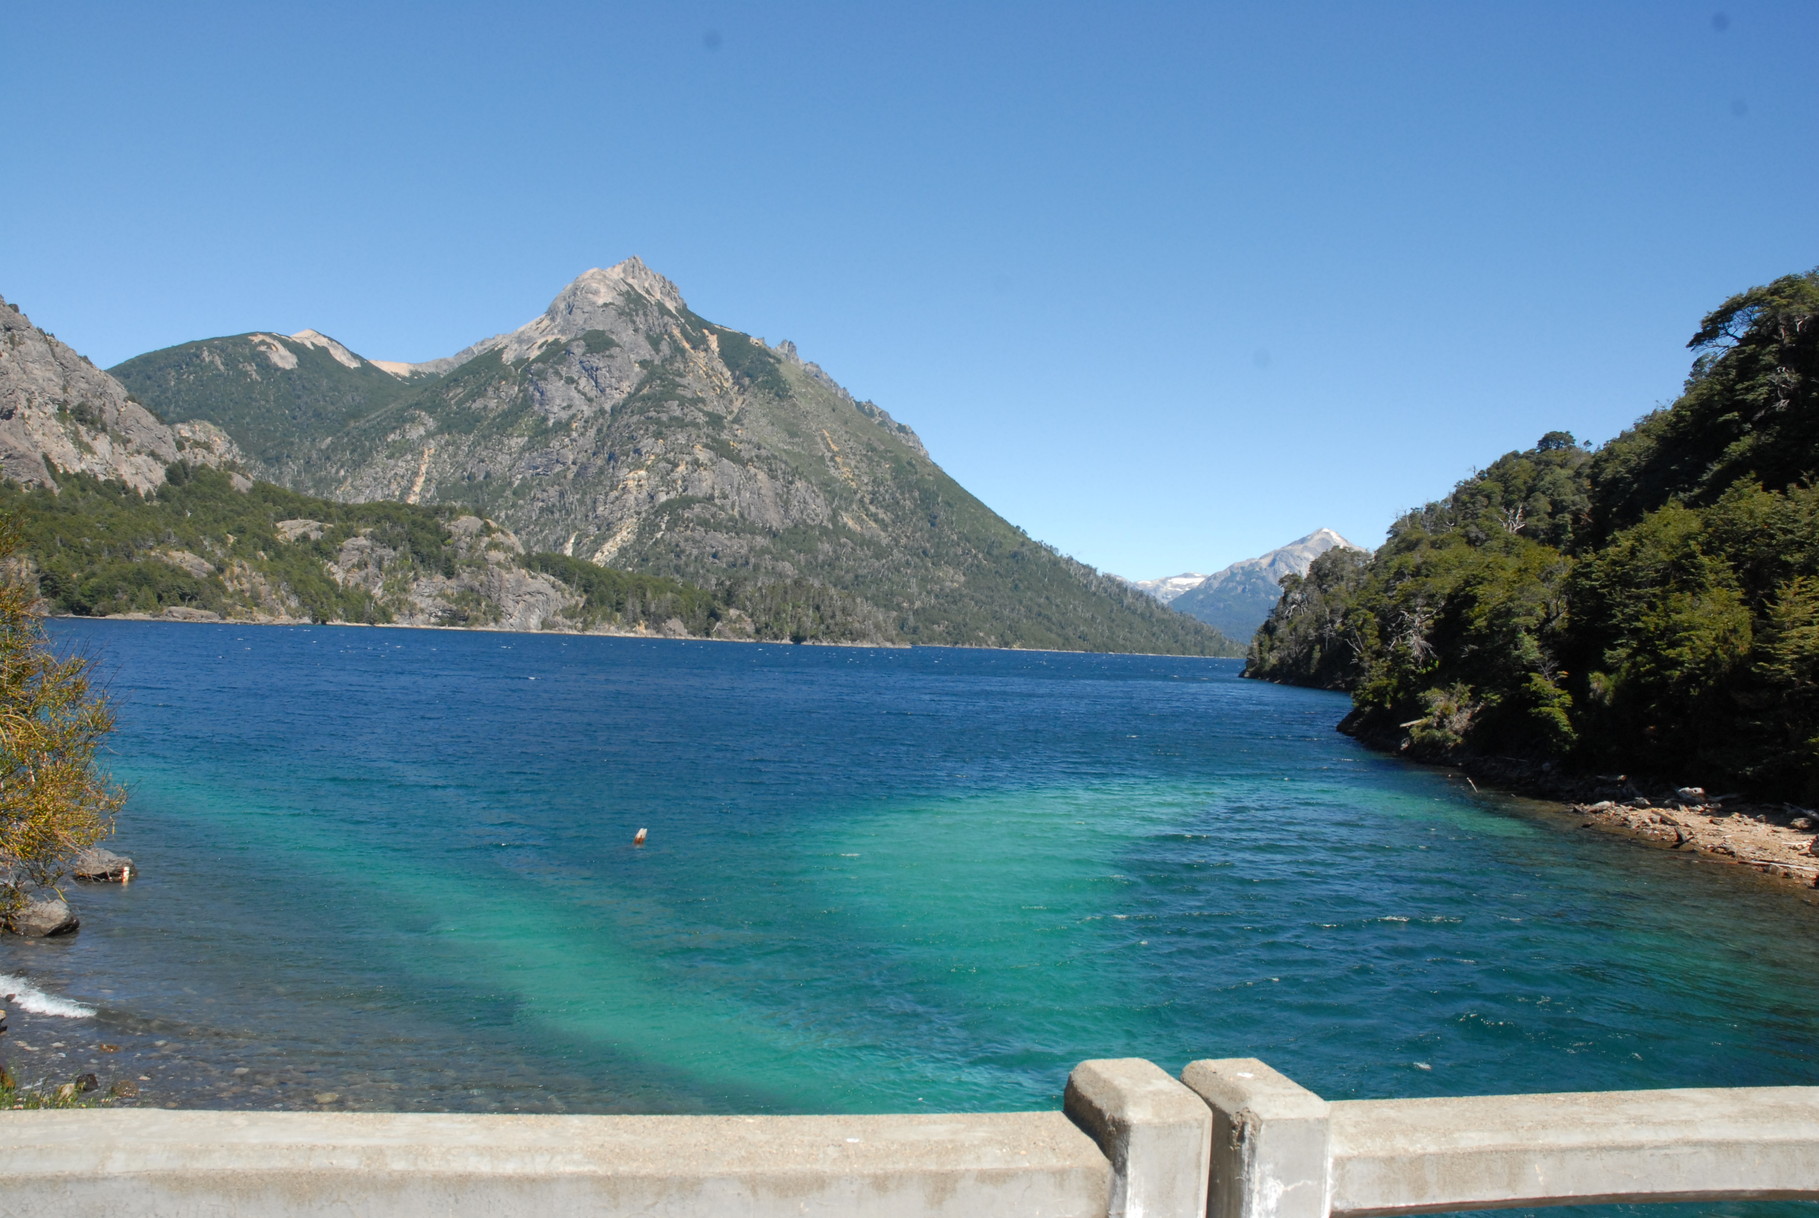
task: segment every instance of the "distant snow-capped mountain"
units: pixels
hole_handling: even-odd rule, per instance
[[[1165,604],[1169,604],[1185,593],[1199,586],[1211,577],[1204,573],[1184,573],[1174,576],[1129,582],[1135,587]]]
[[[1331,529],[1324,528],[1257,557],[1237,562],[1213,574],[1185,573],[1173,576],[1132,582],[1134,586],[1180,612],[1212,624],[1235,640],[1247,640],[1266,619],[1280,595],[1280,580],[1289,574],[1304,575],[1315,558],[1336,546],[1363,550]]]

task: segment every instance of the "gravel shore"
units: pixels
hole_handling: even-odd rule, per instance
[[[1644,797],[1570,804],[1566,810],[1584,818],[1584,827],[1614,832],[1756,870],[1767,877],[1808,889],[1819,888],[1819,833],[1819,813],[1789,805],[1748,804],[1729,799],[1708,802],[1700,792],[1657,804]]]

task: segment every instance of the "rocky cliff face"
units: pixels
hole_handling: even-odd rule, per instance
[[[772,345],[696,316],[673,283],[634,259],[579,276],[533,321],[441,360],[398,368],[362,406],[300,419],[291,456],[264,458],[271,476],[298,490],[343,500],[457,504],[511,528],[529,547],[711,587],[786,586],[844,637],[891,641],[1230,653],[1228,640],[1177,618],[1120,584],[1033,542],[953,482],[934,464],[913,432],[872,403],[856,400],[787,342]],[[259,424],[256,410],[236,424],[227,411],[257,394],[231,365],[211,371],[187,355],[185,380],[159,382],[140,373],[172,363],[178,348],[130,361],[119,369],[166,418],[213,417],[237,436]],[[320,366],[310,375],[322,384],[348,385],[353,368]]]
[[[164,482],[166,465],[181,459],[195,464],[214,465],[235,461],[240,454],[222,431],[204,422],[168,426],[133,400],[119,383],[52,336],[36,328],[17,308],[0,298],[0,475],[24,484],[53,487],[52,470],[118,479],[144,494]]]
[[[676,286],[634,259],[574,280],[533,322],[422,368],[443,373],[440,382],[381,411],[327,443],[322,467],[307,488],[342,498],[470,502],[508,522],[534,545],[590,559],[694,575],[749,565],[773,566],[775,536],[793,528],[812,531],[818,544],[845,550],[883,537],[901,505],[888,501],[897,468],[926,459],[918,440],[879,409],[861,407],[789,344],[773,347],[702,320],[689,311]]]
[[[520,630],[597,628],[640,631],[642,623],[581,614],[583,597],[556,579],[525,567],[522,544],[508,530],[474,516],[419,510],[401,521],[396,504],[370,512],[287,493],[239,472],[252,461],[214,424],[194,419],[167,425],[135,401],[121,384],[0,300],[0,510],[22,531],[41,592],[58,612],[258,621],[359,620],[424,625],[476,625]],[[288,338],[257,334],[233,341],[273,376],[294,371],[315,355],[339,368],[396,382],[414,374],[376,369],[327,337],[308,331]],[[235,367],[206,345],[196,360],[219,371]]]
[[[374,539],[370,530],[345,538],[327,565],[329,575],[344,588],[359,588],[390,609],[394,623],[412,625],[478,625],[508,630],[576,629],[567,615],[579,607],[581,598],[549,576],[525,570],[520,564],[524,548],[513,534],[477,517],[464,515],[448,522],[447,531],[453,561],[446,572],[418,568],[415,564],[401,563],[399,549]],[[317,521],[286,521],[287,525],[322,528]]]

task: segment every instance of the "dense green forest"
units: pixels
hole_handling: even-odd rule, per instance
[[[1364,739],[1426,758],[1510,757],[1584,770],[1619,769],[1802,799],[1819,798],[1819,396],[1819,271],[1785,277],[1733,297],[1705,318],[1688,345],[1697,355],[1682,396],[1593,453],[1559,431],[1461,481],[1449,496],[1403,516],[1374,556],[1335,550],[1318,559],[1305,577],[1285,579],[1283,598],[1253,641],[1247,676],[1351,691],[1355,708],[1343,726]]]

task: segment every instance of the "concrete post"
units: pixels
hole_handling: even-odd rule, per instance
[[[1330,1138],[1330,1104],[1254,1058],[1193,1061],[1184,1069],[1181,1080],[1207,1103],[1213,1115],[1207,1218],[1328,1218],[1331,1193]]]
[[[1203,1102],[1159,1067],[1140,1058],[1085,1061],[1072,1071],[1065,1091],[1064,1109],[1068,1117],[1094,1140],[1113,1167],[1108,1218],[1205,1218],[1211,1115]]]

